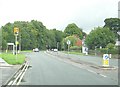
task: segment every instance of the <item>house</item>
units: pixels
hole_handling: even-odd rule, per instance
[[[116,40],[116,42],[115,46],[120,46],[120,41]]]
[[[82,40],[78,39],[76,43],[76,46],[82,46]]]

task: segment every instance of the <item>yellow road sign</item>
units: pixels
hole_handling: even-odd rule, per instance
[[[15,27],[14,30],[14,34],[18,34],[19,32],[19,28]]]
[[[103,60],[103,65],[109,66],[109,60]]]

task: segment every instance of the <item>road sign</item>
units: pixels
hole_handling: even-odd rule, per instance
[[[67,43],[69,46],[71,44],[70,40],[68,40]]]
[[[19,28],[15,27],[14,30],[14,34],[17,35],[18,35],[19,31]]]
[[[103,66],[109,66],[109,55],[107,54],[103,54]]]

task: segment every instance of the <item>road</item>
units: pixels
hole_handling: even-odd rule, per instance
[[[118,82],[115,80],[101,74],[97,74],[93,72],[90,72],[92,71],[85,68],[83,68],[77,67],[69,63],[64,62],[59,60],[60,59],[56,56],[53,56],[49,54],[48,54],[45,52],[32,52],[34,53],[30,53],[27,55],[29,64],[33,67],[29,68],[25,74],[25,75],[20,85],[118,85]]]

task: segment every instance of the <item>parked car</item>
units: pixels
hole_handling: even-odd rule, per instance
[[[33,52],[39,52],[39,50],[40,49],[37,48],[33,49]]]

